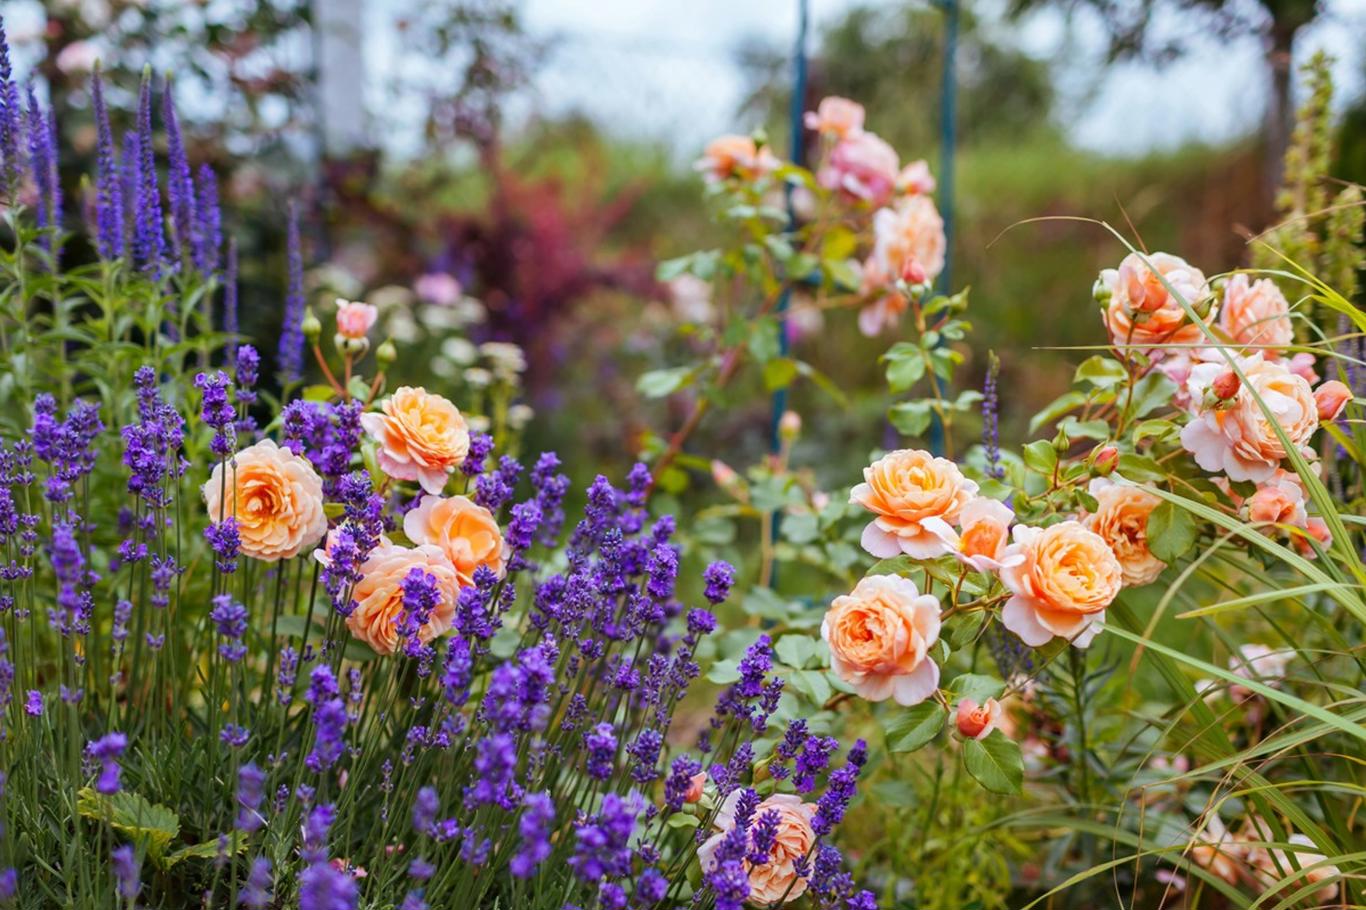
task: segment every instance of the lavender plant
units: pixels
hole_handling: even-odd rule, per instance
[[[168,86],[160,96],[169,160],[164,183],[154,156],[157,85],[144,78],[136,129],[116,149],[96,73],[99,158],[89,202],[99,262],[67,269],[50,118],[32,98],[23,111],[7,66],[0,66],[0,136],[9,241],[0,254],[0,773],[0,901],[19,907],[428,907],[731,908],[788,904],[867,910],[874,902],[845,869],[832,837],[854,797],[868,748],[809,731],[775,672],[771,638],[750,631],[743,659],[709,711],[691,696],[735,572],[717,561],[692,586],[680,578],[674,520],[646,511],[650,471],[637,465],[620,488],[598,476],[572,524],[564,514],[569,481],[551,452],[526,465],[503,453],[450,400],[420,387],[386,388],[392,343],[369,350],[374,309],[341,301],[330,351],[293,278],[276,359],[283,401],[267,390],[259,350],[235,333],[236,250],[225,251],[213,175],[188,162]],[[302,387],[310,351],[326,383]],[[297,277],[303,259],[291,227],[290,270]]]

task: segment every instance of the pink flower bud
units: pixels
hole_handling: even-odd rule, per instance
[[[924,268],[914,256],[908,256],[902,264],[901,277],[908,285],[924,285],[927,281],[927,274]]]
[[[689,787],[685,795],[685,801],[688,803],[697,803],[702,797],[707,776],[705,772],[699,772],[690,779]]]
[[[1119,453],[1116,447],[1112,445],[1103,445],[1096,448],[1093,455],[1093,464],[1095,472],[1102,476],[1107,476],[1115,470],[1119,461]]]
[[[957,708],[956,723],[959,734],[965,738],[980,740],[985,739],[994,730],[998,728],[1003,716],[1003,710],[995,698],[988,698],[980,707],[973,699],[963,698],[959,703]]]
[[[1228,400],[1237,395],[1240,387],[1240,379],[1232,369],[1226,370],[1215,377],[1210,386],[1212,392],[1219,400]]]
[[[345,338],[360,339],[366,336],[377,320],[378,312],[376,307],[369,304],[347,301],[339,299],[337,303],[337,333]]]
[[[1330,380],[1319,386],[1314,392],[1314,397],[1320,421],[1325,422],[1330,422],[1336,419],[1342,412],[1346,405],[1353,397],[1350,388],[1338,380]]]

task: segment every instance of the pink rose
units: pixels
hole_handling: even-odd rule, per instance
[[[931,197],[918,195],[901,199],[892,207],[879,210],[874,217],[874,232],[875,236],[873,257],[878,260],[888,275],[901,275],[911,261],[923,271],[924,280],[931,281],[943,270],[946,246],[943,221]]]
[[[376,307],[369,304],[338,299],[336,319],[338,334],[349,339],[364,339],[377,320],[378,312]]]
[[[958,703],[956,718],[957,729],[960,735],[968,739],[983,740],[1000,725],[1003,715],[1003,709],[996,699],[989,698],[980,706],[972,699],[964,698]]]
[[[889,144],[873,133],[860,132],[844,136],[832,149],[827,162],[818,173],[819,183],[828,189],[839,191],[853,198],[866,201],[876,206],[884,205],[894,192],[899,166],[898,156]]]
[[[1294,331],[1289,315],[1289,305],[1281,291],[1272,280],[1264,278],[1253,282],[1246,274],[1240,273],[1231,277],[1225,285],[1222,304],[1220,308],[1220,324],[1231,341],[1246,348],[1265,348],[1268,357],[1274,356],[1277,351],[1293,343]]]
[[[940,633],[940,602],[932,595],[922,595],[912,580],[891,575],[879,575],[863,578],[850,594],[835,598],[822,622],[821,633],[830,648],[832,672],[870,702],[892,698],[903,706],[916,705],[932,695],[938,686],[940,671],[929,654]]]
[[[1297,475],[1279,468],[1270,480],[1261,485],[1244,504],[1244,510],[1249,521],[1256,523],[1271,523],[1291,525],[1302,528],[1306,526],[1308,519],[1306,512],[1306,492]]]
[[[805,113],[803,122],[807,129],[826,135],[841,138],[861,132],[865,115],[863,106],[851,100],[836,96],[830,96],[821,100],[816,111]]]
[[[1093,478],[1088,491],[1097,499],[1097,512],[1084,516],[1083,523],[1106,541],[1122,569],[1124,585],[1129,586],[1141,586],[1154,582],[1167,565],[1151,553],[1146,538],[1149,517],[1161,501],[1156,495],[1135,486],[1117,483],[1105,478]]]
[[[328,531],[321,479],[308,460],[267,438],[238,452],[226,463],[218,463],[201,489],[209,519],[216,522],[228,517],[235,518],[242,554],[268,562],[295,557],[300,551],[316,545]]]
[[[1288,369],[1293,373],[1302,377],[1312,385],[1318,382],[1320,377],[1315,370],[1316,361],[1314,356],[1307,352],[1301,352],[1293,355],[1287,364]]]
[[[1002,567],[1010,537],[1009,530],[1014,517],[1012,511],[1001,502],[985,497],[973,498],[962,508],[959,517],[960,533],[940,517],[932,516],[923,522],[924,526],[948,546],[952,555],[961,563],[983,573],[997,571]],[[1017,555],[1016,560],[1024,558]]]
[[[999,576],[1012,595],[1002,610],[1002,623],[1028,646],[1040,647],[1056,636],[1065,638],[1078,647],[1087,647],[1099,632],[1098,624],[1105,619],[1105,611],[1123,585],[1123,568],[1104,538],[1072,519],[1044,528],[1017,525],[1014,529],[1014,542],[1005,552],[1005,557],[1024,556],[1001,569]]]
[[[907,164],[898,175],[896,186],[898,192],[908,195],[928,195],[934,192],[936,188],[936,182],[926,161],[922,159]]]
[[[1329,380],[1318,387],[1313,393],[1320,422],[1331,422],[1337,419],[1353,396],[1351,389],[1339,380]]]
[[[896,325],[900,317],[909,307],[909,302],[904,294],[894,286],[892,276],[881,259],[873,255],[863,263],[861,271],[862,293],[872,298],[860,311],[857,319],[860,332],[867,337],[875,337],[883,331]]]
[[[360,567],[361,579],[352,590],[353,610],[345,622],[353,636],[367,644],[379,654],[393,654],[400,643],[399,621],[405,611],[402,582],[413,569],[418,569],[435,578],[442,597],[418,632],[418,638],[425,644],[450,629],[455,613],[456,599],[460,583],[455,570],[439,546],[425,545],[410,548],[380,544]]]
[[[760,148],[752,137],[738,135],[724,135],[713,140],[706,146],[701,157],[694,165],[695,169],[701,171],[710,183],[731,178],[751,179],[769,173],[777,167],[779,162],[766,145]]]
[[[707,775],[705,772],[699,772],[690,777],[689,786],[684,797],[684,801],[691,804],[699,802],[703,796]]]

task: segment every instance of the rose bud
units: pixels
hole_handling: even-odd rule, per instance
[[[689,787],[685,795],[685,801],[688,803],[698,803],[702,798],[707,777],[706,772],[699,772],[690,779]]]
[[[391,340],[386,340],[376,349],[376,358],[381,369],[386,368],[391,365],[396,360],[397,352],[395,347]]]
[[[914,256],[907,256],[902,265],[900,277],[909,285],[916,286],[925,284],[927,280],[927,274],[924,268]]]
[[[784,412],[779,422],[779,434],[782,439],[789,442],[795,440],[800,434],[802,426],[801,416],[795,411],[789,410]]]
[[[1094,448],[1092,458],[1094,471],[1101,476],[1107,476],[1115,470],[1119,461],[1119,453],[1116,447],[1112,445],[1102,445]]]
[[[1220,400],[1228,400],[1232,398],[1238,393],[1240,386],[1240,380],[1236,373],[1230,369],[1219,374],[1212,382],[1210,388],[1213,394]]]
[[[1346,405],[1353,397],[1350,388],[1338,380],[1329,380],[1318,387],[1313,393],[1320,421],[1325,422],[1330,422],[1336,419],[1342,412]]]
[[[1003,711],[998,701],[990,697],[980,706],[972,699],[964,698],[958,703],[956,721],[957,728],[960,735],[967,739],[983,740],[998,727],[1003,716]]]
[[[337,334],[342,337],[353,339],[364,339],[377,320],[378,310],[374,305],[338,299],[336,316]]]
[[[311,308],[306,309],[304,318],[301,324],[301,330],[306,339],[311,343],[316,343],[320,335],[322,328],[321,323],[313,313]]]

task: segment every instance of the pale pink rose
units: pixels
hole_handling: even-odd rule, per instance
[[[944,540],[923,524],[927,519],[938,518],[951,526],[958,523],[960,510],[976,495],[978,484],[964,477],[956,464],[946,459],[935,457],[922,450],[896,450],[885,455],[863,470],[864,482],[851,489],[850,502],[860,505],[877,516],[865,527],[861,544],[872,555],[883,558],[905,554],[917,559],[931,559],[952,552]]]
[[[910,306],[906,296],[893,285],[893,277],[882,260],[876,256],[871,256],[862,265],[861,274],[863,295],[873,298],[860,311],[857,319],[860,332],[867,337],[875,337],[883,331],[895,327],[901,316]]]
[[[459,281],[450,274],[443,272],[435,272],[422,275],[414,282],[414,291],[421,300],[429,304],[440,306],[455,306],[462,298],[463,290]]]
[[[444,397],[427,392],[423,389],[405,386],[398,389],[382,404],[382,413],[368,413],[361,416],[362,427],[379,445],[378,458],[380,467],[388,476],[401,480],[417,481],[426,492],[440,495],[449,476],[465,459],[469,445],[469,430],[458,408]]]
[[[1337,380],[1329,380],[1314,390],[1314,397],[1320,422],[1331,422],[1337,419],[1353,397],[1352,391],[1343,383]]]
[[[1306,527],[1308,519],[1306,511],[1306,491],[1298,476],[1279,468],[1269,480],[1263,483],[1245,503],[1244,510],[1247,519],[1254,523],[1269,523],[1284,524],[1302,528]]]
[[[907,164],[899,173],[896,185],[897,191],[908,195],[928,195],[934,192],[936,188],[936,182],[926,161],[922,159]]]
[[[1231,277],[1225,285],[1220,312],[1220,324],[1231,341],[1237,345],[1253,349],[1264,348],[1267,356],[1271,357],[1294,341],[1294,329],[1289,314],[1289,304],[1277,285],[1269,278],[1251,281],[1248,275],[1240,273]]]
[[[75,75],[91,72],[99,58],[99,51],[92,43],[85,41],[75,41],[63,47],[56,57],[55,64],[58,70],[67,75]]]
[[[1004,714],[1003,709],[995,698],[987,698],[983,704],[979,705],[972,699],[964,698],[957,705],[956,724],[959,734],[965,738],[981,741],[1000,725]]]
[[[724,135],[713,140],[706,146],[701,157],[694,165],[695,169],[703,173],[708,182],[715,182],[733,178],[750,179],[767,174],[776,168],[779,162],[767,146],[760,148],[752,137],[737,135]]]
[[[364,339],[379,317],[377,307],[369,304],[338,299],[336,319],[338,334],[349,339]]]
[[[865,115],[865,111],[862,105],[848,99],[836,96],[828,96],[820,101],[816,111],[805,113],[803,121],[806,128],[824,135],[842,138],[862,131]]]
[[[1123,586],[1123,568],[1104,538],[1075,521],[1069,520],[1044,528],[1016,525],[1013,532],[1014,542],[1005,552],[1006,559],[1020,554],[1025,557],[1001,568],[999,576],[1012,595],[1002,610],[1002,623],[1030,647],[1040,647],[1056,636],[1068,639],[1074,646],[1086,648],[1098,633],[1107,608]]]
[[[683,274],[668,282],[667,286],[670,300],[675,316],[685,322],[703,324],[710,323],[715,315],[715,308],[712,302],[712,288],[711,283],[690,274]]]
[[[1245,380],[1231,400],[1211,405],[1207,394],[1214,380],[1228,369],[1225,364],[1203,363],[1193,368],[1188,384],[1195,412],[1191,420],[1181,431],[1182,444],[1204,471],[1226,473],[1232,481],[1263,482],[1271,478],[1286,455],[1273,426],[1266,418],[1253,392],[1259,395],[1293,446],[1304,447],[1318,427],[1318,410],[1308,381],[1290,372],[1282,362],[1265,360],[1259,353],[1238,360]]]
[[[1284,893],[1293,893],[1306,884],[1327,883],[1314,892],[1314,899],[1318,905],[1327,905],[1334,901],[1338,893],[1338,881],[1342,871],[1335,865],[1328,862],[1308,836],[1298,833],[1289,834],[1287,842],[1296,846],[1287,850],[1270,847],[1258,847],[1250,851],[1249,860],[1264,886],[1282,884]],[[1283,885],[1288,881],[1293,881],[1294,885]],[[1269,829],[1266,836],[1271,839]]]
[[[822,622],[821,635],[830,648],[832,672],[870,702],[891,699],[904,706],[916,705],[932,695],[939,685],[939,669],[929,654],[940,633],[940,602],[932,595],[922,595],[912,580],[889,574],[864,577],[850,594],[835,598]]]
[[[1132,485],[1114,482],[1106,478],[1093,478],[1088,491],[1097,499],[1098,511],[1083,518],[1083,524],[1104,539],[1120,564],[1125,586],[1141,586],[1153,582],[1166,567],[1165,563],[1153,555],[1148,545],[1146,536],[1149,515],[1162,502],[1156,495]]]
[[[684,796],[684,802],[692,804],[697,803],[702,799],[708,775],[704,772],[698,772],[691,777],[689,781],[689,786]]]
[[[818,179],[822,186],[878,206],[885,204],[893,194],[899,170],[899,159],[894,149],[878,136],[867,131],[848,135],[834,145],[826,163],[820,168]]]
[[[418,569],[435,578],[442,597],[418,632],[418,638],[424,644],[449,631],[454,617],[459,581],[456,571],[439,546],[423,545],[409,548],[382,544],[374,550],[360,567],[361,580],[354,586],[352,593],[353,611],[345,621],[352,635],[380,654],[393,654],[399,644],[399,622],[405,611],[402,583],[412,569]]]
[[[1289,360],[1287,366],[1291,372],[1305,379],[1311,386],[1317,383],[1320,378],[1315,369],[1316,361],[1315,357],[1306,351],[1294,354]]]
[[[1010,508],[998,501],[983,496],[971,500],[961,509],[958,522],[962,532],[957,531],[943,518],[932,516],[923,521],[923,526],[945,543],[951,554],[963,564],[983,573],[1000,571],[1010,538],[1009,529],[1014,517]],[[1024,558],[1017,554],[1013,559],[1021,562]]]
[[[463,587],[472,585],[475,570],[484,565],[500,577],[503,573],[507,557],[507,547],[496,520],[488,509],[463,496],[445,498],[438,496],[424,496],[417,506],[403,516],[403,531],[413,543],[435,545],[443,551],[455,570]]]
[[[879,210],[874,217],[874,258],[878,260],[889,276],[900,275],[911,259],[923,269],[926,280],[932,281],[943,269],[945,259],[946,243],[943,220],[929,196],[911,196],[899,200],[894,206]]]
[[[770,812],[778,812],[777,836],[769,854],[768,862],[757,865],[747,864],[750,891],[748,902],[757,907],[767,907],[779,902],[786,903],[797,900],[806,892],[808,880],[798,873],[798,865],[805,862],[817,839],[811,825],[817,806],[791,794],[776,794],[760,802],[752,818],[758,820]],[[710,871],[715,863],[715,853],[725,837],[736,825],[736,809],[742,790],[738,788],[731,792],[719,809],[715,821],[715,833],[697,849],[698,859],[703,870]]]
[[[301,550],[317,545],[327,532],[321,479],[307,459],[277,445],[273,440],[266,439],[236,453],[227,463],[217,463],[201,490],[209,520],[216,522],[226,517],[235,518],[242,554],[268,562],[295,557]]]
[[[1101,273],[1100,284],[1110,293],[1105,316],[1112,343],[1118,346],[1139,348],[1154,357],[1164,356],[1178,345],[1197,345],[1205,339],[1201,326],[1190,321],[1178,298],[1172,295],[1157,276],[1161,275],[1188,305],[1198,310],[1206,304],[1210,291],[1204,274],[1179,257],[1164,253],[1155,253],[1147,257],[1152,269],[1140,254],[1135,253],[1125,257],[1118,270],[1106,270]],[[1211,306],[1207,321],[1216,315],[1217,307]]]
[[[1229,658],[1228,667],[1236,675],[1246,679],[1257,679],[1272,685],[1278,685],[1285,676],[1288,665],[1296,656],[1296,652],[1291,648],[1276,649],[1260,643],[1239,645],[1239,653]]]

